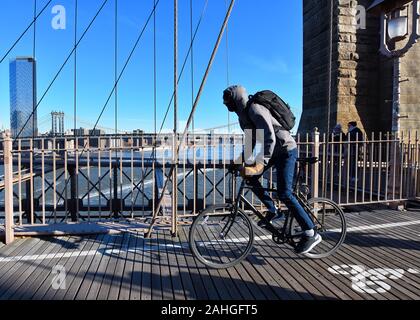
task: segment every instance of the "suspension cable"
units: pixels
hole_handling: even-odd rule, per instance
[[[154,87],[154,132],[156,138],[157,130],[157,49],[156,28],[156,9],[153,14],[153,67]],[[156,7],[156,0],[153,0],[154,7]]]
[[[190,0],[190,33],[191,53],[191,59],[190,57],[191,63],[191,67],[190,65],[191,73],[191,106],[193,106],[194,102],[194,55],[193,36],[193,12],[194,14],[193,5],[193,0]],[[193,118],[192,123],[192,131],[194,134],[195,128],[195,123]]]
[[[209,61],[204,75],[198,92],[192,109],[190,113],[189,117],[180,141],[175,150],[175,159],[178,159],[180,151],[184,146],[186,136],[201,97],[202,93],[207,82],[208,77],[220,45],[225,30],[233,9],[236,0],[232,0],[226,14],[223,24],[220,31],[215,45]],[[163,202],[165,193],[168,187],[169,179],[166,179],[157,207],[153,215],[152,222],[147,233],[145,234],[146,238],[150,238],[155,223],[157,219],[157,213],[159,212]],[[176,166],[172,163],[170,171],[168,177],[172,176]]]
[[[104,1],[93,18],[90,22],[88,26],[84,31],[82,35],[78,41],[75,46],[71,51],[60,68],[47,88],[41,98],[38,102],[35,108],[27,120],[15,139],[14,140],[14,144],[20,136],[24,129],[27,125],[31,118],[34,114],[51,88],[64,68],[67,64],[70,59],[73,55],[76,49],[87,33],[90,29],[96,19],[99,15],[102,10],[105,6],[108,1],[109,0],[104,0]]]
[[[229,49],[229,23],[226,27],[225,35],[226,39],[226,77],[227,87],[229,87],[230,83],[230,72],[229,68],[230,64]],[[231,116],[229,111],[227,112],[228,118],[228,133],[230,133],[231,129]],[[225,0],[225,4],[226,10],[228,5],[228,0]]]
[[[115,90],[115,100],[114,104],[115,112],[115,133],[117,136],[118,132],[118,85],[117,81],[118,69],[118,0],[115,0],[115,18],[114,16],[115,23],[114,30],[115,34],[114,51],[114,83],[116,83]]]
[[[205,5],[202,12],[195,31],[194,34],[193,40],[191,41],[189,49],[183,63],[183,65],[180,72],[178,80],[178,84],[180,81],[184,72],[190,54],[198,32],[208,5],[208,0],[206,0]],[[164,117],[159,131],[159,135],[161,133],[165,124],[172,104],[174,97],[175,93],[173,92]]]
[[[32,69],[32,89],[33,93],[32,100],[32,108],[33,112],[32,119],[32,139],[34,139],[36,135],[36,131],[35,126],[36,123],[35,118],[35,111],[37,95],[36,78],[36,26],[37,4],[37,0],[34,0],[34,7],[33,18],[34,22],[33,27],[33,55],[34,63]]]
[[[142,29],[124,65],[106,101],[98,117],[94,127],[93,130],[97,129],[98,124],[104,113],[114,93],[116,88],[124,73],[127,67],[131,60],[133,55],[137,48],[149,23],[152,18],[155,11],[160,1],[161,0],[157,0]],[[84,150],[87,147],[85,146]]]
[[[76,137],[77,121],[77,70],[77,45],[76,47],[77,42],[77,38],[78,20],[78,0],[75,0],[75,8],[74,29],[74,48],[76,48],[74,52],[74,77],[73,81],[74,91],[74,98],[73,96],[74,102],[73,100],[74,106],[74,134]]]
[[[42,14],[46,9],[52,1],[53,0],[49,0],[45,6],[43,8],[28,26],[17,39],[14,43],[3,56],[0,60],[0,64],[5,60],[10,53],[20,41],[24,36],[31,28],[32,26],[36,21]]]

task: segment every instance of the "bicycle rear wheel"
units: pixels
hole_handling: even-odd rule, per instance
[[[307,200],[307,209],[310,209],[311,217],[314,221],[318,232],[322,237],[323,241],[309,253],[304,255],[312,259],[321,259],[330,256],[337,251],[345,240],[346,232],[346,221],[343,210],[334,202],[328,199],[319,198]],[[303,233],[295,218],[292,218],[290,228],[290,233],[293,237],[297,237]]]
[[[227,205],[222,205],[209,208],[198,215],[191,227],[189,235],[189,242],[192,253],[199,261],[211,268],[222,269],[233,267],[245,259],[252,249],[254,241],[254,232],[252,223],[248,216],[240,209],[236,214],[233,210],[233,206]]]

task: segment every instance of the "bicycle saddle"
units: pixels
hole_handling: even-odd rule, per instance
[[[316,157],[312,157],[310,158],[299,158],[298,157],[297,162],[307,164],[315,164],[319,162],[319,159]]]

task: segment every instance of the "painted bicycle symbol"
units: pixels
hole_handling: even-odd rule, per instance
[[[360,265],[342,265],[340,266],[334,266],[328,269],[329,273],[346,276],[349,276],[352,283],[352,289],[360,293],[369,294],[378,294],[385,293],[391,290],[393,288],[385,281],[390,280],[396,281],[403,278],[406,272],[413,274],[418,274],[419,270],[410,269],[407,271],[400,269],[382,268],[368,269],[364,266]]]

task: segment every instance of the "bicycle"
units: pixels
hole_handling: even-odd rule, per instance
[[[292,212],[286,211],[283,226],[278,227],[266,220],[263,214],[244,197],[244,190],[250,190],[249,181],[243,179],[236,198],[230,203],[213,206],[200,213],[193,222],[189,233],[189,245],[194,256],[206,266],[216,269],[224,269],[232,267],[242,262],[250,253],[256,240],[261,241],[270,239],[279,245],[287,244],[295,249],[303,233]],[[315,249],[303,256],[313,259],[322,259],[330,256],[338,250],[345,240],[347,225],[343,210],[333,201],[323,198],[307,199],[310,192],[309,188],[303,181],[306,166],[317,163],[318,158],[299,158],[298,163],[300,164],[293,190],[294,194],[305,210],[309,213],[315,224],[318,233],[322,236],[323,240]],[[247,212],[253,213],[267,225],[263,228],[272,234],[255,238],[254,224]],[[234,195],[235,183],[239,176],[239,167],[231,167],[230,196]],[[277,193],[276,189],[263,189],[271,193]]]

